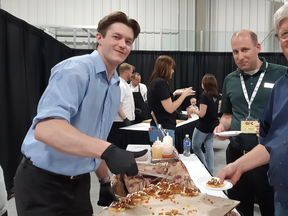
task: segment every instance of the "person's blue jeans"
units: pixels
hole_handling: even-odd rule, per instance
[[[152,142],[152,145],[157,139],[157,137],[159,137],[158,131],[156,126],[151,126],[152,130],[149,130],[149,134],[150,142]],[[173,145],[175,148],[175,130],[167,129],[166,130],[173,139]],[[160,141],[160,138],[159,139]]]
[[[213,174],[214,161],[214,157],[213,142],[214,137],[213,133],[204,133],[195,128],[193,133],[192,140],[192,148],[194,152],[200,159],[206,167],[207,167],[211,174]],[[201,149],[202,143],[204,142],[205,152],[206,150],[205,156]]]
[[[280,203],[276,201],[274,201],[275,209],[275,216],[287,216],[288,214],[288,209],[282,206],[281,203]]]

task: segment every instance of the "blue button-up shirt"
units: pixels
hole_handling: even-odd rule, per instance
[[[270,184],[274,189],[275,197],[276,201],[280,202],[284,207],[288,209],[288,120],[287,116],[288,106],[288,75],[287,73],[279,79],[275,84],[271,92],[270,98],[267,106],[263,114],[260,124],[260,143],[264,145],[270,154],[270,161],[268,175],[268,179]]]
[[[34,165],[45,170],[64,175],[77,175],[96,170],[102,159],[94,159],[65,154],[58,151],[39,141],[34,138],[35,127],[38,122],[43,119],[48,118],[62,119],[72,125],[80,131],[90,136],[106,140],[115,117],[120,108],[120,95],[119,78],[116,70],[109,83],[105,65],[97,51],[94,51],[93,54],[73,57],[58,64],[52,68],[49,83],[38,104],[37,115],[33,120],[32,124],[22,144],[22,153],[33,162]]]

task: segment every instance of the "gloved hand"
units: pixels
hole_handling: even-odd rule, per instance
[[[130,126],[131,125],[131,121],[127,118],[125,118],[124,121],[125,126]]]
[[[148,150],[147,149],[137,152],[132,152],[121,149],[116,146],[112,144],[101,154],[101,159],[105,160],[106,163],[111,172],[115,174],[125,174],[128,176],[133,176],[138,174],[138,168],[136,163],[135,158],[140,157],[146,154]]]
[[[96,203],[100,206],[109,206],[113,201],[117,201],[118,199],[115,195],[111,187],[110,182],[106,182],[108,183],[100,184],[100,186],[99,201]]]

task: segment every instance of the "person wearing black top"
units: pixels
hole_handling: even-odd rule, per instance
[[[206,74],[202,79],[202,87],[204,90],[200,98],[199,107],[199,111],[193,107],[190,108],[186,111],[189,113],[193,112],[199,116],[199,120],[194,130],[192,138],[192,147],[194,152],[207,167],[211,174],[213,174],[214,161],[213,140],[214,137],[213,132],[214,128],[219,125],[218,115],[217,117],[218,111],[219,101],[218,86],[216,78],[211,74]],[[201,149],[202,143],[204,143],[205,151],[205,157]]]
[[[166,129],[169,134],[173,139],[173,144],[175,139],[176,117],[176,113],[175,111],[181,104],[186,97],[194,94],[191,87],[185,89],[177,90],[173,93],[171,91],[168,82],[172,77],[176,65],[174,60],[171,57],[164,55],[158,57],[155,63],[154,69],[149,79],[148,83],[148,87],[147,98],[149,107],[151,111],[153,111],[159,124],[161,124],[164,129]],[[152,126],[152,130],[149,130],[150,141],[153,143],[157,138],[158,134],[156,124],[152,118],[150,125]],[[180,95],[176,101],[174,98],[175,95]]]

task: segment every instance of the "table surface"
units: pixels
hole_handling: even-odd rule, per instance
[[[136,124],[120,128],[120,129],[125,130],[143,131],[149,131],[150,123],[140,123]],[[200,118],[195,114],[196,115],[192,115],[189,119],[179,123],[176,126],[176,128],[184,125],[197,120]]]
[[[224,198],[228,198],[226,194],[222,191],[210,190],[205,187],[199,183],[198,182],[197,180],[202,177],[204,177],[211,176],[211,175],[204,165],[195,154],[191,154],[190,157],[186,157],[182,155],[184,154],[180,154],[180,158],[185,165],[188,171],[190,176],[196,185],[200,190],[202,193],[206,193],[210,195],[223,197]]]

